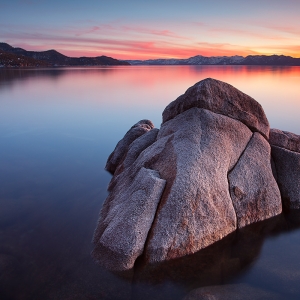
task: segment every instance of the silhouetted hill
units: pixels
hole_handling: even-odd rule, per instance
[[[55,50],[41,51],[28,51],[21,48],[15,48],[6,43],[0,43],[0,50],[11,54],[18,55],[22,55],[29,58],[45,62],[49,65],[54,66],[87,66],[110,65],[130,65],[128,62],[122,61],[109,57],[105,56],[93,57],[85,57],[75,58],[66,56],[60,53]]]
[[[289,56],[279,55],[273,55],[269,56],[263,55],[252,55],[245,57],[236,55],[234,56],[216,56],[208,57],[199,55],[185,59],[161,59],[139,60],[131,60],[121,61],[107,56],[89,57],[83,57],[75,58],[66,56],[54,50],[40,51],[30,51],[20,48],[15,48],[6,43],[0,43],[0,50],[12,54],[22,56],[44,62],[49,66],[88,66],[111,65],[258,65],[281,66],[300,66],[300,58],[294,58]],[[34,64],[34,61],[28,61],[28,64]],[[41,65],[41,63],[36,62],[36,64]]]
[[[8,53],[1,50],[0,51],[0,67],[47,67],[51,66],[48,62],[42,61],[32,58],[17,54]]]

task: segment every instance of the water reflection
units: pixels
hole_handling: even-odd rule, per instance
[[[107,194],[106,189],[111,176],[102,170],[108,156],[118,141],[131,126],[141,119],[151,119],[158,128],[164,107],[197,81],[209,77],[227,81],[260,101],[273,127],[300,133],[300,121],[298,113],[300,106],[300,67],[224,67],[220,66],[204,67],[151,67],[80,68],[0,70],[0,291],[0,299],[117,299],[146,298],[181,299],[191,290],[204,286],[228,283],[247,283],[265,290],[272,290],[290,299],[299,295],[300,246],[299,213],[290,214],[288,218],[281,216],[232,234],[220,242],[194,255],[155,266],[144,266],[142,260],[138,266],[134,278],[124,279],[99,268],[90,257],[92,237],[101,205]]]
[[[16,83],[32,79],[39,79],[44,77],[50,80],[58,80],[60,76],[64,76],[71,72],[74,73],[81,74],[79,75],[90,74],[88,75],[99,73],[104,75],[116,71],[117,67],[113,68],[109,67],[93,67],[79,68],[73,67],[71,68],[48,68],[42,69],[44,68],[36,69],[27,68],[19,69],[12,68],[4,69],[0,70],[0,89],[8,88],[9,87]]]
[[[288,215],[280,215],[265,221],[253,224],[237,231],[229,235],[222,240],[192,255],[182,258],[154,265],[145,265],[142,258],[137,264],[134,277],[133,299],[182,299],[191,290],[206,286],[216,286],[236,282],[236,279],[247,273],[259,257],[266,238],[283,234],[285,232],[291,232],[300,228],[300,211],[293,211]],[[300,280],[300,272],[295,272],[296,280]],[[287,292],[278,287],[277,292],[282,293]],[[262,287],[266,290],[267,277]],[[300,294],[300,289],[296,292],[296,296]],[[282,262],[278,262],[279,267]]]

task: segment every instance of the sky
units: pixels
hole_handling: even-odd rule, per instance
[[[0,0],[0,42],[5,42],[15,47],[38,51],[53,49],[71,57],[105,55],[120,59],[186,58],[198,55],[210,56],[253,55],[263,55],[282,54],[300,58],[300,0],[182,0],[155,0],[149,1],[127,0],[113,0],[105,1],[87,0],[83,1],[73,0]]]

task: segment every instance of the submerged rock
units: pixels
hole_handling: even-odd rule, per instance
[[[215,286],[211,286],[199,288],[192,291],[182,300],[241,300],[239,299],[248,300],[263,300],[261,299],[270,300],[283,300],[284,298],[280,294],[270,290],[265,289],[265,290],[259,287],[255,287],[245,284],[239,283],[241,284],[231,284]]]
[[[234,230],[279,214],[282,210],[280,194],[274,175],[276,170],[280,179],[276,157],[274,156],[275,166],[271,167],[270,145],[266,139],[269,135],[268,121],[261,106],[253,99],[228,84],[212,79],[206,79],[196,84],[166,108],[163,114],[163,123],[160,130],[155,129],[151,121],[143,120],[133,126],[119,143],[108,159],[106,169],[114,174],[108,188],[109,194],[103,206],[94,236],[94,246],[93,257],[102,265],[111,270],[120,271],[133,268],[136,259],[142,254],[146,262],[154,263],[168,260],[194,253],[210,245],[226,236]]]

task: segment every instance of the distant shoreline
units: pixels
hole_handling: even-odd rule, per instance
[[[212,65],[235,66],[300,66],[300,58],[295,58],[290,56],[278,55],[250,55],[245,57],[236,55],[234,56],[214,56],[210,57],[199,55],[184,59],[175,59],[177,58],[163,59],[133,60],[119,60],[108,56],[88,57],[69,57],[62,54],[55,50],[39,51],[30,51],[20,48],[16,48],[6,43],[0,43],[0,68],[29,67],[81,67],[120,66],[157,65],[155,66],[174,65],[210,66]]]

